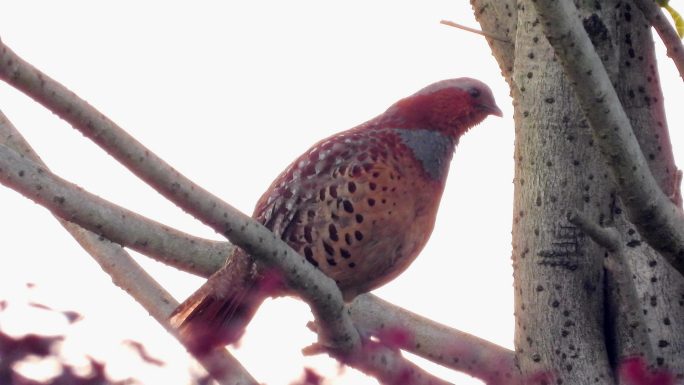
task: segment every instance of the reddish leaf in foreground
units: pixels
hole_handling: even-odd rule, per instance
[[[649,368],[644,361],[642,357],[632,357],[624,360],[622,364],[620,365],[618,373],[621,383],[628,385],[673,385],[675,377],[672,372],[662,368]]]
[[[321,385],[325,378],[319,374],[313,369],[305,366],[304,371],[304,378],[300,380],[296,380],[290,383],[290,385]]]

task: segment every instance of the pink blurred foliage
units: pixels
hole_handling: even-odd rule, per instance
[[[397,327],[392,327],[388,328],[383,328],[377,331],[375,334],[382,344],[390,348],[395,349],[405,348],[411,345],[413,340],[413,334],[409,331],[403,328]]]
[[[304,368],[303,378],[293,381],[288,385],[321,385],[325,379],[322,375],[318,374],[314,369],[307,367]]]
[[[620,365],[618,371],[618,377],[621,384],[628,385],[671,385],[675,384],[675,374],[664,368],[657,368],[649,367],[644,360],[643,357],[631,357],[624,360]]]
[[[281,291],[283,283],[283,274],[275,269],[266,269],[260,277],[259,282],[259,291],[268,296],[272,296],[276,295]]]

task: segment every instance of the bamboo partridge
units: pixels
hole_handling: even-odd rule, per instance
[[[348,302],[358,295],[374,289],[392,280],[407,268],[422,250],[432,232],[452,156],[461,135],[490,115],[502,116],[489,87],[476,79],[458,78],[437,82],[394,104],[382,114],[352,129],[336,134],[317,143],[292,163],[272,184],[256,205],[253,217],[285,241],[305,259],[335,281]],[[283,285],[277,285],[276,291],[263,289],[265,271],[240,249],[236,247],[224,267],[212,276],[203,286],[176,309],[170,320],[191,343],[191,349],[201,351],[236,341],[266,296],[287,293]]]

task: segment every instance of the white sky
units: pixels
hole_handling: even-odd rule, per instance
[[[211,2],[142,2],[25,1],[4,3],[0,15],[0,37],[15,52],[95,106],[182,173],[247,214],[273,179],[295,158],[319,139],[362,123],[384,111],[390,104],[437,80],[469,75],[489,83],[506,118],[491,117],[462,139],[454,159],[435,230],[427,247],[407,272],[375,293],[383,298],[429,318],[512,349],[513,309],[510,233],[512,219],[513,139],[512,107],[507,87],[483,37],[438,24],[442,18],[478,28],[469,5],[463,1],[368,1],[326,2],[315,1]],[[0,327],[15,336],[28,332],[69,333],[61,354],[70,362],[84,362],[83,352],[106,362],[111,378],[135,377],[146,383],[186,384],[189,378],[183,349],[96,265],[43,209],[14,192],[0,187],[0,299],[9,299],[10,307],[0,315]],[[0,107],[56,174],[104,198],[183,231],[208,238],[221,238],[168,202],[58,118],[3,82],[0,86]],[[337,375],[337,363],[325,357],[302,358],[299,350],[315,340],[304,324],[312,318],[307,307],[292,299],[268,301],[251,324],[239,350],[234,353],[259,382],[284,385],[301,375],[303,366],[314,366],[327,377]],[[682,87],[670,61],[661,54],[660,64],[675,151],[684,145],[680,128]],[[133,253],[137,260],[180,301],[193,292],[203,281]],[[159,369],[146,367],[119,342],[125,338],[142,341],[154,356],[173,364]],[[72,326],[48,312],[26,307],[26,301],[40,302],[57,309],[79,311],[86,319]],[[426,363],[427,370],[458,384],[480,384],[472,378]],[[349,369],[334,384],[372,384],[376,381]],[[26,289],[26,281],[38,284],[34,289]]]

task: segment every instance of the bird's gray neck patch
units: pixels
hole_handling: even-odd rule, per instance
[[[405,145],[412,149],[415,157],[422,162],[422,167],[432,179],[441,179],[446,177],[450,162],[453,156],[456,144],[452,138],[437,131],[424,129],[395,129]]]

